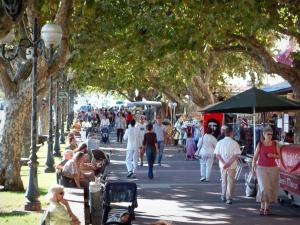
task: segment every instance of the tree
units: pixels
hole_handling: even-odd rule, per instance
[[[170,3],[139,1],[126,2],[122,1],[98,1],[94,3],[92,12],[84,8],[76,12],[78,18],[85,17],[84,28],[81,20],[76,27],[73,38],[74,48],[73,57],[70,65],[76,72],[78,85],[82,87],[88,86],[117,92],[134,101],[132,93],[137,89],[142,94],[153,93],[153,89],[165,95],[172,101],[183,104],[185,95],[192,95],[194,103],[200,106],[213,103],[215,99],[214,93],[226,89],[224,83],[224,74],[236,71],[241,73],[245,71],[240,64],[248,68],[252,60],[239,54],[238,56],[224,52],[211,54],[212,50],[206,51],[207,42],[204,36],[199,35],[199,26],[193,21],[198,9],[190,12],[186,10],[186,4],[182,2]],[[97,48],[89,43],[97,43]],[[233,62],[228,59],[240,59]],[[252,69],[258,71],[257,66]],[[89,17],[85,16],[87,12]]]
[[[9,63],[0,57],[0,86],[4,93],[7,103],[6,118],[4,126],[5,131],[2,137],[0,151],[0,184],[4,186],[6,190],[23,190],[23,185],[20,176],[20,162],[22,143],[25,138],[29,139],[27,133],[23,132],[27,124],[28,118],[30,114],[30,107],[23,106],[30,106],[31,100],[30,85],[31,63],[24,58],[24,54],[20,54],[15,61]],[[16,21],[10,21],[8,17],[4,14],[2,7],[0,17],[1,21],[5,21],[5,24],[1,22],[0,33],[0,38],[13,29],[16,34],[16,39],[23,38],[30,33],[29,26],[30,28],[35,17],[42,23],[49,20],[54,21],[62,26],[63,34],[61,45],[51,66],[49,67],[40,59],[38,67],[38,93],[42,93],[46,86],[49,76],[55,76],[59,68],[63,68],[66,63],[68,58],[69,46],[68,42],[69,30],[73,4],[73,0],[51,1],[41,1],[38,5],[36,1],[30,0],[24,2],[21,15]]]

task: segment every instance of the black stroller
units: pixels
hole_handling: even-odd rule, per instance
[[[102,128],[101,129],[101,142],[105,144],[109,143],[109,129],[108,127],[104,127]]]
[[[108,154],[107,154],[103,151],[99,149],[94,149],[90,151],[92,156],[91,159],[92,164],[97,166],[98,169],[95,171],[95,175],[98,176],[100,175],[105,176],[105,170],[107,166],[108,166],[110,161],[109,156]]]
[[[129,215],[129,219],[127,223],[122,223],[127,225],[131,225],[131,221],[135,219],[134,209],[137,207],[137,185],[132,182],[106,182],[103,197],[103,211],[102,224],[111,224],[110,218],[122,215],[126,211]]]

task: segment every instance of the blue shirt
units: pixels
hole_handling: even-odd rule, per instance
[[[158,124],[154,124],[153,127],[153,129],[157,137],[157,141],[164,141],[164,136],[166,129],[164,125],[163,124],[159,125]]]

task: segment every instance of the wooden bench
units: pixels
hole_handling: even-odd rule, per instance
[[[86,225],[90,224],[90,216],[88,203],[88,199],[84,199],[84,191],[83,189],[75,188],[65,188],[67,187],[64,188],[65,192],[65,198],[69,203],[71,209],[73,213],[77,216],[80,221],[82,225]]]
[[[30,159],[25,157],[22,157],[21,160],[21,165],[24,166],[28,165],[28,163]]]

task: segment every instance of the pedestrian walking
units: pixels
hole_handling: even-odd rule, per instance
[[[147,133],[145,133],[143,143],[143,149],[145,150],[147,158],[148,164],[148,177],[149,179],[153,179],[154,178],[153,173],[153,165],[155,161],[156,155],[157,153],[158,155],[158,147],[156,135],[153,131],[153,126],[150,122],[147,126]]]
[[[187,134],[186,149],[186,160],[195,159],[195,156],[194,156],[196,149],[196,145],[191,132],[188,132]]]
[[[138,162],[138,131],[135,126],[135,119],[131,120],[128,128],[126,129],[124,137],[124,140],[128,140],[127,143],[126,163],[127,170],[128,172],[127,177],[135,176],[134,175],[134,174],[136,170]]]
[[[276,142],[272,140],[273,132],[272,127],[268,126],[263,128],[263,141],[259,142],[256,148],[256,151],[253,160],[252,166],[252,170],[253,174],[256,174],[258,182],[258,191],[257,195],[256,200],[261,203],[260,211],[260,215],[271,215],[269,208],[270,203],[277,202],[278,194],[279,170],[277,164],[275,160],[276,159],[280,158],[280,150]]]
[[[200,139],[198,143],[198,148],[200,152],[200,176],[201,174],[200,180],[201,182],[205,181],[209,182],[212,170],[212,168],[214,160],[214,151],[217,143],[217,139],[212,135],[213,131],[211,127],[208,127],[205,134]]]
[[[221,185],[222,189],[221,200],[225,202],[225,200],[227,204],[232,204],[233,194],[234,196],[235,182],[235,178],[237,163],[237,159],[241,153],[239,144],[234,140],[233,139],[233,131],[232,127],[228,126],[225,131],[225,138],[219,141],[216,146],[215,151],[216,156],[219,161],[219,165],[221,173]]]
[[[138,134],[138,143],[140,154],[140,166],[143,166],[143,161],[145,152],[143,146],[143,142],[144,136],[146,132],[147,127],[146,129],[145,117],[143,116],[140,117],[140,122],[137,126]]]
[[[164,146],[164,141],[166,132],[166,128],[162,123],[162,118],[159,116],[157,116],[156,122],[153,126],[153,130],[156,135],[158,147],[159,150],[158,155],[158,165],[161,166],[161,161],[163,156]]]
[[[122,143],[123,140],[124,130],[126,127],[126,121],[122,114],[121,110],[119,113],[118,111],[118,115],[115,121],[115,126],[117,130],[117,141],[118,143]]]

